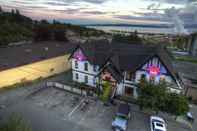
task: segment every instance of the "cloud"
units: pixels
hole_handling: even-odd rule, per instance
[[[107,1],[108,0],[80,0],[82,1],[92,3],[97,4],[101,4]]]
[[[197,1],[197,0],[143,0],[146,1],[150,1],[162,3],[176,4],[184,4]]]
[[[57,4],[61,4],[59,5],[64,4],[69,4],[83,2],[95,4],[101,4],[108,1],[109,0],[54,0],[47,3],[51,4],[53,3]]]
[[[107,14],[107,12],[97,11],[84,11],[81,13],[87,14],[96,15],[100,15]]]
[[[54,10],[54,11],[62,13],[70,14],[74,14],[79,13],[81,9],[75,9],[67,8],[69,9],[61,10]]]
[[[0,0],[3,8],[5,7],[9,9],[20,9],[21,13],[26,11],[31,12],[27,16],[38,15],[44,18],[47,16],[56,18],[81,18],[87,19],[89,18],[98,19],[102,19],[102,16],[106,16],[108,18],[113,22],[113,20],[147,20],[164,21],[169,21],[169,16],[164,12],[174,6],[176,7],[177,12],[181,19],[192,22],[197,22],[197,0],[140,0],[135,4],[128,2],[133,0]],[[132,14],[130,11],[133,9]],[[132,5],[128,5],[128,3],[131,4]],[[136,6],[136,8],[133,7]]]
[[[45,4],[53,6],[69,6],[70,4],[62,2],[54,1],[48,1],[50,2],[46,2]]]

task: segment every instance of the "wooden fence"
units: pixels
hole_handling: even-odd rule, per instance
[[[85,96],[97,96],[94,90],[93,90],[89,88],[82,88],[78,86],[70,86],[57,82],[47,82],[46,85],[48,87],[53,87],[64,90],[69,92],[74,93]]]

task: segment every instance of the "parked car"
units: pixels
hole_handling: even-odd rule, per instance
[[[151,116],[150,119],[150,123],[151,131],[167,131],[167,127],[166,123],[163,118],[156,116]]]
[[[115,115],[114,119],[112,123],[112,129],[116,131],[125,131],[127,130],[128,122],[128,121],[130,117],[130,106],[127,104],[120,104],[118,108],[118,110]]]
[[[193,123],[195,119],[194,118],[191,112],[187,112],[186,117],[187,115],[188,122],[189,120],[192,124]]]

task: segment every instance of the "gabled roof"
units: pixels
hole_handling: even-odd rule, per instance
[[[150,58],[157,56],[169,72],[173,77],[175,79],[177,78],[177,74],[173,67],[172,62],[171,64],[171,59],[164,47],[158,46],[151,46],[140,44],[135,43],[137,44],[115,43],[116,42],[111,43],[104,41],[98,41],[94,42],[90,42],[85,44],[81,44],[77,47],[81,48],[85,55],[87,56],[90,63],[95,65],[99,65],[100,67],[104,67],[105,64],[109,61],[114,64],[114,66],[118,72],[129,71],[134,72],[138,69],[142,67]]]
[[[109,61],[106,61],[108,62],[104,65],[105,66],[100,69],[100,73],[97,75],[99,75],[105,70],[111,73],[111,74],[114,78],[114,79],[118,80],[116,81],[120,83],[123,77],[121,71],[117,69],[119,68],[117,67],[116,66],[110,59]]]

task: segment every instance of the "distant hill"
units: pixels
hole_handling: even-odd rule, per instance
[[[174,25],[172,24],[88,24],[84,25],[81,26],[114,26],[129,27],[137,27],[152,28],[174,28]],[[197,24],[185,24],[184,27],[187,28],[197,28]]]
[[[45,20],[37,21],[31,19],[31,18],[21,15],[19,11],[17,10],[13,10],[10,12],[5,12],[0,8],[0,46],[6,46],[10,43],[14,42],[34,40],[39,41],[52,40],[67,41],[67,39],[65,33],[68,29],[74,32],[79,36],[100,36],[106,33],[102,32],[104,31],[99,31],[95,29],[91,29],[81,26],[74,25],[61,23],[57,21],[53,20],[52,24]]]
[[[10,42],[14,42],[22,40],[27,40],[31,38],[32,38],[33,21],[29,18],[21,15],[20,14],[18,10],[12,10],[12,12],[6,12],[0,11],[0,45],[5,45]]]
[[[82,26],[119,26],[134,27],[142,27],[147,28],[145,27],[150,28],[171,28],[174,26],[171,24],[89,24],[85,25]]]

